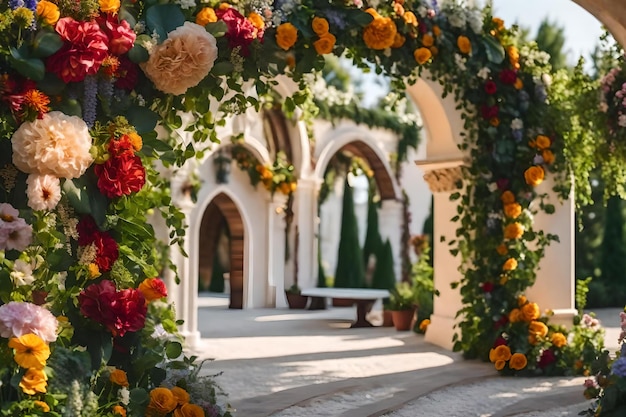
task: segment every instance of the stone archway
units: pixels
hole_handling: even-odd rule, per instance
[[[239,309],[243,308],[244,291],[244,261],[245,257],[244,236],[244,224],[240,213],[234,201],[224,193],[217,194],[207,207],[202,217],[199,240],[201,251],[208,249],[214,249],[199,257],[200,266],[203,264],[205,257],[210,258],[214,256],[215,243],[219,236],[214,235],[215,231],[220,229],[212,226],[214,226],[224,220],[229,232],[229,263],[230,299],[229,308],[234,309]],[[208,247],[203,248],[202,241],[206,242]]]

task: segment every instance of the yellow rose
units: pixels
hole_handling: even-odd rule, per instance
[[[521,295],[517,298],[518,306],[520,306],[520,307],[526,304],[527,302],[527,298],[523,295]]]
[[[364,42],[368,48],[376,50],[382,50],[391,47],[394,43],[397,31],[395,23],[388,17],[374,17],[374,19],[363,29],[363,38]]]
[[[37,393],[46,393],[47,389],[47,377],[43,370],[33,368],[29,368],[26,372],[22,378],[19,386],[25,394],[31,395],[35,395]]]
[[[60,13],[59,9],[57,5],[49,1],[45,0],[41,0],[37,5],[36,10],[36,14],[47,24],[52,26],[58,21],[60,17]]]
[[[471,44],[470,39],[462,35],[457,38],[457,45],[460,51],[464,54],[469,54],[471,51]]]
[[[505,244],[501,244],[497,246],[496,250],[498,254],[503,256],[507,254],[508,253],[508,249],[506,245]]]
[[[37,407],[41,409],[44,413],[46,413],[50,411],[50,407],[49,406],[46,402],[38,400],[35,400],[34,403]]]
[[[535,140],[534,143],[536,147],[540,150],[546,149],[550,147],[551,146],[551,142],[550,138],[544,135],[538,135]]]
[[[515,195],[510,191],[508,190],[503,192],[500,198],[503,204],[507,204],[514,203],[515,201]]]
[[[336,42],[336,37],[328,31],[326,34],[320,35],[319,39],[312,43],[317,53],[321,55],[330,53],[332,52]]]
[[[418,21],[414,13],[410,11],[406,11],[402,16],[404,20],[407,25],[411,25],[417,27],[418,25]]]
[[[516,370],[521,370],[525,368],[527,364],[527,359],[525,355],[521,353],[517,353],[513,354],[510,360],[509,365],[510,368]]]
[[[434,43],[434,39],[431,35],[427,33],[428,34],[424,34],[422,38],[422,45],[426,47],[429,47],[433,45]]]
[[[432,53],[431,52],[428,48],[423,47],[416,49],[414,52],[414,57],[417,63],[421,65],[425,64],[432,57]]]
[[[285,50],[289,49],[296,43],[298,35],[296,27],[290,23],[286,22],[277,27],[276,34],[276,41],[279,47]]]
[[[400,33],[396,33],[396,35],[395,37],[394,42],[391,46],[391,48],[399,48],[403,46],[406,40],[406,38],[402,35]]]
[[[109,379],[113,384],[124,387],[128,387],[129,385],[126,372],[122,370],[118,369],[114,369],[110,374]]]
[[[204,417],[205,415],[204,411],[200,406],[193,404],[185,404],[178,408],[174,412],[174,417]]]
[[[506,260],[503,266],[503,270],[506,271],[511,271],[516,269],[518,265],[518,263],[514,258],[510,258]]]
[[[501,360],[497,360],[495,363],[495,369],[499,371],[503,369],[506,363],[505,361]]]
[[[105,13],[117,14],[119,10],[120,6],[120,0],[99,0],[99,6],[101,11]]]
[[[201,9],[196,16],[196,21],[195,19],[196,24],[203,26],[207,25],[209,23],[213,23],[218,21],[214,8],[206,7]]]
[[[512,45],[507,47],[507,52],[509,56],[509,61],[513,68],[518,69],[520,68],[519,59],[519,53],[518,49],[514,46],[513,47]]]
[[[145,414],[150,415],[166,414],[173,411],[177,406],[178,402],[172,391],[167,388],[157,387],[152,390],[149,395],[150,397],[150,401]]]
[[[554,163],[555,159],[555,157],[552,151],[548,149],[542,151],[542,157],[544,161],[546,164],[550,164]]]
[[[259,30],[263,30],[265,27],[265,23],[263,19],[258,13],[252,12],[248,15],[248,19],[253,25],[253,26]]]
[[[312,22],[312,28],[315,33],[320,37],[325,34],[328,33],[329,29],[329,25],[328,21],[324,18],[315,16]]]
[[[518,239],[522,237],[524,232],[524,227],[519,223],[515,222],[507,225],[504,230],[504,237],[507,239]]]
[[[523,315],[523,319],[528,322],[530,322],[539,318],[540,316],[540,311],[539,307],[537,303],[525,303],[521,308],[522,313]]]
[[[187,391],[182,388],[176,386],[171,389],[172,393],[177,400],[178,404],[182,405],[190,402],[190,397]]]
[[[561,333],[557,332],[552,335],[551,340],[552,343],[555,347],[560,348],[566,345],[567,345],[567,340],[565,336]]]
[[[503,361],[507,361],[511,358],[511,353],[510,348],[506,345],[500,345],[495,348],[490,350],[490,354],[489,354],[491,363],[492,362]]]
[[[545,323],[544,323],[540,321],[531,321],[529,325],[529,334],[532,335],[544,338],[546,336],[548,332],[548,328]]]
[[[521,312],[522,311],[517,308],[515,308],[511,310],[508,317],[510,322],[513,323],[519,322],[523,321],[523,317]]]
[[[544,180],[545,174],[543,168],[540,166],[531,166],[525,171],[524,176],[527,184],[532,186],[536,186],[540,184]]]
[[[504,212],[507,217],[510,218],[514,219],[520,216],[522,211],[521,205],[518,203],[511,203],[509,204],[505,204],[504,207]]]

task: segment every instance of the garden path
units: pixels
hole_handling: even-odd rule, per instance
[[[207,373],[224,372],[216,380],[228,395],[226,399],[236,411],[234,417],[373,417],[377,416],[404,417],[424,416],[429,417],[503,417],[507,416],[530,417],[575,416],[589,405],[582,395],[584,378],[504,378],[497,375],[491,364],[464,360],[461,356],[425,342],[423,336],[382,327],[349,329],[355,313],[354,308],[334,308],[312,311],[277,309],[227,310],[228,299],[219,297],[202,297],[199,318],[202,344],[197,353],[202,357],[216,359],[204,367]],[[616,350],[619,331],[619,308],[596,311],[607,332],[607,346]],[[376,305],[369,319],[376,324],[379,319]]]

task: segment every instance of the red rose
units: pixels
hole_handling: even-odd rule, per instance
[[[86,246],[90,244],[94,241],[96,234],[100,232],[94,220],[91,216],[84,216],[79,222],[77,226],[78,236],[79,234],[78,243],[81,246]]]
[[[515,83],[517,79],[517,75],[515,71],[508,69],[504,69],[500,72],[499,77],[503,84],[509,84],[511,85]]]
[[[497,86],[495,82],[491,80],[490,80],[485,83],[484,89],[487,94],[492,95],[497,91]]]
[[[500,336],[499,336],[494,343],[493,348],[495,348],[501,345],[507,345],[507,341],[504,337]],[[507,316],[502,316],[505,317]],[[508,322],[508,319],[507,320]]]
[[[117,243],[107,232],[98,232],[93,242],[97,250],[95,262],[101,272],[105,272],[111,270],[112,266],[119,256],[119,251]]]
[[[123,337],[126,332],[135,332],[142,329],[145,324],[147,309],[145,299],[141,292],[136,289],[126,289],[117,292],[115,300],[112,306],[115,316],[115,321],[111,330],[114,335]]]
[[[490,106],[486,105],[482,105],[481,108],[481,114],[484,119],[490,119],[494,117],[498,117],[499,109],[497,105]]]
[[[102,280],[101,282],[87,286],[79,295],[78,299],[81,313],[85,316],[108,327],[115,322],[115,314],[112,307],[116,299],[116,288],[113,282],[108,280]]]
[[[124,153],[116,157],[109,158],[104,164],[96,165],[94,169],[98,179],[97,185],[100,191],[109,198],[115,198],[130,194],[139,191],[145,183],[145,170],[139,157],[129,153]]]
[[[133,90],[137,84],[138,76],[138,68],[136,64],[131,61],[125,56],[118,57],[119,65],[114,75],[116,79],[115,83],[115,87],[129,91]]]
[[[509,180],[505,178],[501,178],[497,180],[496,183],[497,186],[500,191],[504,191],[508,189],[509,184]]]
[[[217,18],[225,22],[227,26],[226,36],[229,41],[229,46],[232,50],[239,45],[241,48],[241,56],[248,56],[250,52],[249,50],[249,46],[256,37],[258,30],[253,24],[235,9],[230,7],[225,10],[216,10],[216,14]]]
[[[556,357],[553,351],[549,349],[545,349],[542,353],[537,365],[539,368],[543,369],[545,368],[556,361]]]
[[[101,14],[97,19],[101,29],[107,35],[109,43],[109,52],[114,55],[122,55],[128,52],[133,46],[136,37],[135,33],[126,20],[119,22],[117,18],[110,14]]]
[[[481,285],[481,286],[484,292],[489,293],[494,290],[494,284],[490,282],[486,282]]]
[[[88,75],[93,75],[97,73],[103,61],[108,56],[108,39],[105,33],[101,31],[99,26],[95,21],[85,22],[79,22],[70,17],[65,17],[58,20],[55,28],[57,32],[65,42],[64,46],[58,51],[47,59],[46,65],[48,71],[52,72],[59,76],[65,83],[82,81]]]

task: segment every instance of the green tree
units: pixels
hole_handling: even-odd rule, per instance
[[[608,306],[618,306],[623,307],[626,295],[626,250],[624,232],[624,216],[622,200],[618,196],[614,196],[608,199],[606,209],[604,235],[602,242],[601,264],[601,270],[600,281],[606,288]]]
[[[367,218],[367,224],[366,235],[364,245],[362,250],[363,254],[364,267],[367,269],[371,255],[378,253],[383,245],[382,239],[379,230],[379,225],[377,205],[373,198],[373,194],[370,190]]]
[[[567,62],[566,55],[563,50],[565,43],[564,27],[560,26],[557,22],[552,22],[545,18],[544,19],[539,26],[535,40],[540,50],[547,52],[550,56],[550,63],[554,70],[563,69],[567,67]]]
[[[393,262],[393,257],[392,248],[389,240],[387,239],[384,244],[381,244],[376,256],[376,264],[373,276],[371,287],[377,289],[385,289],[390,290],[394,288],[396,284],[396,280]]]
[[[357,221],[354,210],[353,192],[349,185],[346,177],[343,196],[342,219],[340,239],[335,276],[334,286],[340,288],[361,288],[365,287],[365,270],[363,264],[363,255],[359,242]]]
[[[224,277],[223,275],[225,271],[220,261],[218,253],[217,248],[213,257],[213,263],[211,276],[211,280],[209,286],[209,292],[223,293],[225,289]]]

